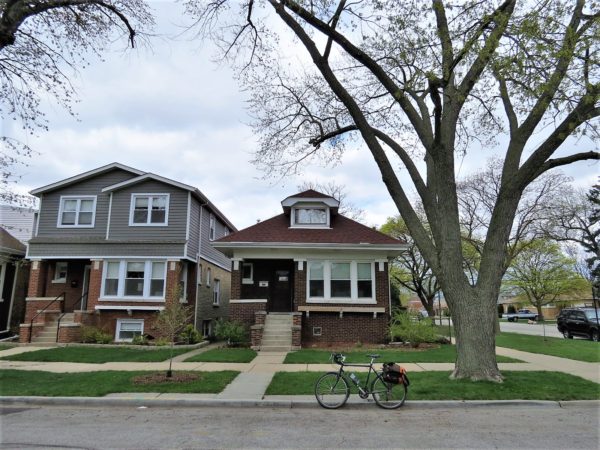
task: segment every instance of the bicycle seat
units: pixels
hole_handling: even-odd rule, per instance
[[[375,359],[379,358],[381,356],[378,354],[368,354],[370,355],[366,355],[369,357]]]

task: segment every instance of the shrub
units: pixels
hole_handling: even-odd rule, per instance
[[[100,329],[96,327],[90,326],[82,326],[82,343],[92,343],[107,344],[112,342],[113,338],[111,334],[107,333]]]
[[[233,346],[247,343],[249,339],[249,335],[247,327],[242,323],[234,321],[227,321],[219,318],[216,322],[214,332],[216,337],[222,340],[226,340],[228,344]]]
[[[188,324],[183,330],[179,336],[179,340],[183,343],[188,344],[196,344],[202,340],[202,336],[198,331],[192,324]]]
[[[154,340],[154,345],[157,346],[167,346],[171,344],[171,342],[168,338],[164,337],[160,337]]]
[[[133,338],[131,343],[134,345],[148,345],[148,341],[147,336],[143,335],[139,334],[141,335],[135,335]]]
[[[390,334],[393,340],[399,341],[408,342],[415,346],[421,343],[432,343],[437,342],[438,336],[435,329],[432,325],[431,319],[427,318],[423,318],[419,321],[418,314],[413,314],[401,311],[397,311],[393,316],[390,325]]]

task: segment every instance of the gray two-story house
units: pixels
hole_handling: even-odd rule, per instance
[[[96,326],[113,335],[116,341],[129,341],[137,334],[154,334],[152,326],[157,314],[169,302],[177,301],[188,305],[193,313],[193,324],[206,335],[210,334],[213,321],[228,314],[231,261],[212,247],[212,241],[225,236],[236,229],[211,201],[195,187],[117,163],[113,163],[34,190],[30,193],[40,199],[40,208],[34,224],[33,237],[28,243],[27,256],[31,263],[25,323],[21,327],[21,340],[70,342],[80,340],[81,325]]]

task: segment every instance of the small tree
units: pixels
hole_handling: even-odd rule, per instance
[[[160,312],[154,326],[160,335],[166,338],[170,341],[170,355],[169,368],[166,374],[168,378],[172,377],[172,365],[174,344],[177,337],[185,327],[187,323],[192,316],[190,309],[186,307],[176,300],[170,302],[166,305],[165,309]],[[173,298],[178,299],[177,295]]]

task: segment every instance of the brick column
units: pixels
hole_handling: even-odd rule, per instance
[[[294,261],[295,270],[294,283],[294,311],[298,311],[298,306],[305,305],[306,303],[306,288],[307,266],[307,261]]]
[[[99,302],[99,298],[101,294],[102,273],[103,269],[103,260],[92,260],[91,265],[89,277],[89,283],[87,303],[87,311],[94,311],[96,306]]]
[[[301,347],[302,323],[302,312],[293,312],[292,339],[292,350],[299,350]]]
[[[47,261],[34,260],[31,265],[27,297],[43,297],[45,294],[45,290],[46,280],[48,265]]]
[[[176,301],[178,302],[180,298],[177,298],[177,290],[179,282],[182,262],[178,260],[167,260],[167,270],[165,292],[165,304]]]
[[[241,261],[239,260],[232,261],[231,282],[231,290],[230,299],[241,299],[242,276],[241,273]]]

